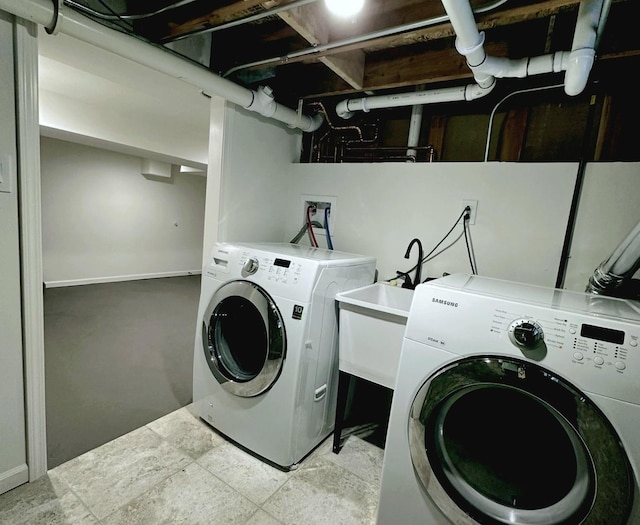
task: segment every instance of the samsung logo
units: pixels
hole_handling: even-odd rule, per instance
[[[444,305],[445,306],[455,307],[457,308],[458,307],[458,303],[445,300],[434,297],[433,299],[432,297],[432,302]]]

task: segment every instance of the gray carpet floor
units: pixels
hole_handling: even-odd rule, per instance
[[[192,399],[192,366],[198,302],[200,289],[200,275],[46,289],[44,295],[45,339],[45,365],[48,467],[51,468],[127,433],[190,403]]]

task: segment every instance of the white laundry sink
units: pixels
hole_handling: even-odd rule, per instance
[[[413,290],[388,285],[381,283],[376,283],[359,288],[335,294],[339,305],[339,364],[340,370],[384,386],[393,389],[395,385],[395,380],[405,328],[413,296]]]

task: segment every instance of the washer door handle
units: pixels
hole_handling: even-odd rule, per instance
[[[325,397],[327,390],[327,385],[325,382],[325,384],[318,388],[314,391],[314,401],[319,401]]]

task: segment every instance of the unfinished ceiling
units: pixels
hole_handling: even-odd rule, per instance
[[[351,19],[340,20],[329,13],[322,0],[268,1],[250,0],[213,2],[204,0],[65,0],[66,5],[99,22],[172,49],[186,49],[191,41],[207,49],[194,58],[225,78],[252,89],[260,85],[270,85],[277,99],[294,106],[299,99],[314,100],[332,96],[414,89],[418,86],[434,87],[467,83],[473,75],[454,45],[455,36],[440,0],[366,0],[363,11]],[[494,56],[514,58],[531,57],[570,49],[579,5],[578,0],[471,0],[479,30],[485,31],[487,52]],[[640,57],[640,38],[630,22],[640,16],[640,1],[618,0],[612,2],[602,39],[597,50],[596,67],[635,64]]]

